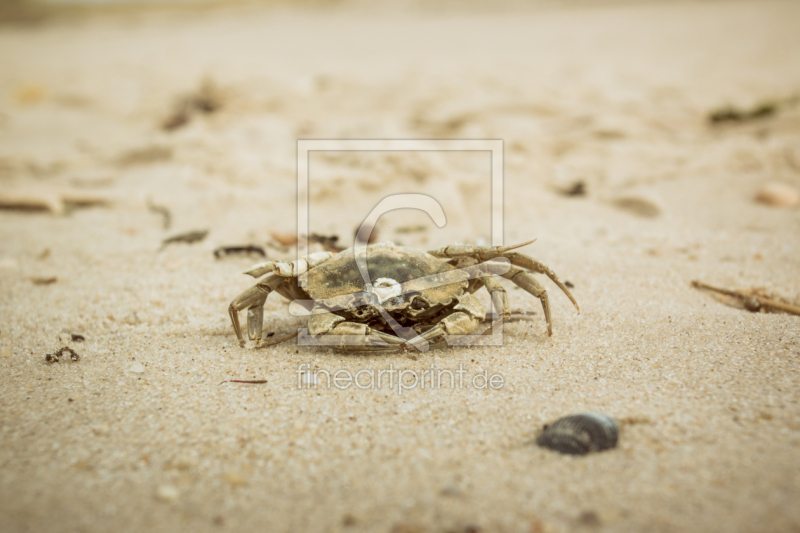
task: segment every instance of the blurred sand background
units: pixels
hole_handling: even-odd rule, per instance
[[[710,2],[484,4],[231,4],[227,6],[45,9],[24,2],[6,10],[0,30],[0,197],[42,210],[0,209],[0,531],[511,531],[800,531],[800,316],[748,312],[690,287],[693,278],[728,288],[755,288],[788,302],[800,301],[800,209],[757,203],[756,192],[770,180],[800,188],[800,107],[790,102],[800,91],[800,4],[793,2]],[[473,138],[505,141],[505,243],[539,240],[524,249],[574,284],[580,315],[548,280],[556,335],[548,338],[538,300],[508,284],[511,306],[537,312],[533,319],[506,325],[504,346],[436,350],[413,359],[402,355],[357,356],[287,343],[259,350],[236,346],[227,314],[228,302],[254,282],[242,273],[258,256],[213,257],[216,246],[258,244],[273,258],[293,258],[294,248],[279,249],[270,233],[295,233],[296,141],[300,138]],[[422,248],[489,240],[486,153],[318,153],[311,156],[311,230],[347,239],[379,199],[391,192],[428,192],[442,199],[449,225],[439,230],[421,212],[394,212],[379,223],[380,238]],[[298,390],[300,363],[325,370],[458,368],[504,375],[502,390]],[[532,442],[543,423],[584,410],[604,412],[622,421],[621,445],[613,451],[575,458],[536,448]],[[778,102],[775,112],[756,120],[710,125],[709,112],[728,106],[753,110],[765,102]],[[277,294],[266,304],[267,331],[285,332],[302,323]],[[203,242],[160,247],[163,238],[197,228],[210,230]],[[67,344],[82,356],[79,362],[44,363],[44,356]],[[165,230],[153,204],[169,208],[172,226]],[[262,384],[219,383],[231,379],[267,380]]]

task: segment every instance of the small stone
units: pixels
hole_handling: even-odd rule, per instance
[[[109,425],[105,424],[95,424],[91,429],[92,433],[99,436],[106,435],[110,432],[110,428]]]
[[[661,208],[652,201],[645,198],[632,196],[618,198],[612,201],[612,205],[617,208],[630,214],[644,218],[655,218],[661,215]]]
[[[461,497],[461,492],[457,486],[453,484],[449,484],[444,486],[440,489],[440,493],[442,496],[455,497]]]
[[[143,364],[137,361],[131,364],[128,369],[131,372],[137,373],[141,373],[145,372],[145,368]]]
[[[79,461],[73,464],[73,468],[80,471],[90,470],[92,469],[92,465],[89,461],[83,460],[85,461]]]
[[[546,426],[536,440],[538,446],[550,449],[565,454],[580,455],[612,449],[617,446],[619,431],[618,423],[612,418],[606,415],[598,413],[583,413],[562,418]]]
[[[559,193],[565,196],[573,197],[586,196],[587,194],[587,190],[585,182],[581,180],[572,183],[558,190]]]
[[[577,520],[579,524],[590,527],[597,527],[601,525],[600,519],[596,512],[591,510],[582,512]]]
[[[772,181],[764,185],[758,192],[755,198],[757,202],[767,205],[775,207],[791,208],[800,204],[800,192],[797,188],[785,183],[776,181]]]
[[[177,500],[180,495],[179,490],[175,487],[169,484],[165,484],[158,487],[156,494],[157,498],[161,501],[169,503]]]
[[[239,473],[231,471],[224,474],[224,479],[225,483],[234,488],[240,487],[248,484],[245,477]]]
[[[196,457],[192,455],[188,454],[181,454],[175,458],[174,463],[175,468],[182,471],[186,471],[192,469],[198,465],[198,461]]]

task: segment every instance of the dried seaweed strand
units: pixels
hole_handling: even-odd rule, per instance
[[[241,253],[254,253],[266,258],[266,253],[262,247],[254,245],[239,245],[237,246],[224,246],[216,248],[213,253],[216,259],[218,259],[226,255]]]
[[[61,357],[65,352],[69,354],[72,361],[76,362],[80,360],[80,357],[78,353],[69,347],[63,347],[57,351],[53,354],[45,354],[45,361],[48,363],[54,363],[59,362]]]
[[[201,241],[205,239],[209,232],[209,230],[205,229],[203,230],[196,230],[183,233],[164,239],[160,248],[159,251],[164,249],[168,245],[175,243],[182,243],[193,244]]]
[[[692,284],[694,288],[709,290],[740,299],[742,300],[748,310],[758,310],[749,308],[752,306],[748,306],[748,301],[756,300],[758,304],[777,309],[800,316],[800,307],[770,299],[756,294],[751,294],[741,291],[725,289],[712,286],[693,279]]]

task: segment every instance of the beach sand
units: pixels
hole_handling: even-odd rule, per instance
[[[730,531],[800,531],[800,317],[781,313],[751,313],[691,287],[692,279],[727,288],[752,289],[800,304],[800,209],[756,203],[757,190],[772,180],[800,188],[800,107],[790,100],[800,92],[800,3],[764,1],[508,6],[501,9],[347,4],[336,7],[241,7],[113,12],[0,27],[0,186],[3,198],[22,198],[42,210],[0,210],[0,530],[5,531],[383,531],[387,532]],[[259,256],[213,256],[218,245],[253,244],[265,247],[269,259],[294,258],[296,249],[276,246],[271,235],[296,232],[297,139],[441,139],[502,139],[504,156],[504,243],[539,240],[520,250],[544,262],[571,284],[581,312],[545,277],[556,333],[548,338],[539,300],[505,282],[512,307],[537,313],[505,326],[502,346],[445,348],[417,354],[356,355],[288,342],[260,349],[237,346],[226,306],[255,281],[242,274]],[[390,212],[378,225],[379,238],[427,250],[455,242],[490,243],[490,159],[487,152],[314,152],[310,159],[310,229],[350,244],[349,236],[380,199],[393,192],[426,192],[441,201],[449,223],[439,230],[422,211]],[[620,446],[610,451],[572,458],[533,445],[544,423],[582,411],[603,412],[621,421]],[[463,369],[468,380],[455,386],[339,388],[301,386],[308,368],[324,371]],[[729,105],[745,110],[777,101],[776,113],[759,119],[711,126],[708,113]],[[275,294],[265,305],[265,329],[281,335],[303,324]],[[210,231],[201,243],[160,245],[168,236],[202,228]],[[66,345],[82,358],[47,364],[44,356]],[[473,378],[500,374],[504,386],[492,390]],[[152,205],[165,206],[172,216],[169,230]],[[564,195],[581,182],[585,195]]]

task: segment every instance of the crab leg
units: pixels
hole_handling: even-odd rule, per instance
[[[469,244],[458,244],[450,245],[437,249],[426,252],[436,257],[449,259],[456,258],[472,257],[484,261],[501,256],[510,251],[527,245],[535,242],[535,239],[524,243],[505,247],[499,246],[492,247],[484,246],[477,246]]]
[[[384,342],[384,339],[374,334],[355,336],[347,336],[343,335],[329,336],[323,336],[322,338],[329,342],[320,342],[321,345],[332,346],[336,349],[348,351],[366,351],[383,352],[390,351],[395,352],[402,349],[402,339],[389,335],[387,336],[395,341],[400,340],[400,343],[395,342],[391,343]],[[340,341],[336,342],[331,343],[331,341]]]
[[[270,274],[260,282],[254,286],[246,290],[234,299],[229,306],[229,313],[235,333],[240,345],[244,346],[244,340],[239,319],[239,312],[244,309],[248,309],[248,333],[251,339],[260,338],[261,330],[261,326],[259,323],[263,318],[263,306],[269,294],[285,280],[277,274]]]
[[[331,258],[334,254],[330,252],[316,252],[294,261],[286,261],[282,260],[274,261],[269,261],[257,264],[244,273],[257,278],[268,273],[273,273],[281,275],[283,277],[296,277],[308,271],[308,269],[319,265]]]
[[[490,293],[493,307],[499,317],[492,323],[494,324],[506,320],[509,316],[509,303],[507,293],[505,289],[495,277],[487,276],[488,277],[481,278],[487,290]]]
[[[417,337],[404,343],[405,347],[413,347],[419,349],[418,345],[423,341],[430,343],[441,337],[448,336],[460,337],[471,333],[476,330],[479,324],[478,319],[470,314],[463,312],[457,312],[447,316],[432,328],[426,331]]]
[[[485,286],[483,278],[474,278],[469,280],[469,284],[467,290],[468,293],[473,294]]]
[[[308,321],[308,333],[313,336],[328,335],[341,336],[337,339],[342,341],[335,343],[338,348],[349,349],[352,341],[356,338],[356,347],[351,349],[376,349],[387,348],[386,344],[397,346],[403,344],[406,340],[373,329],[362,323],[348,321],[343,317],[327,311],[320,305],[316,304]]]
[[[534,241],[518,245],[503,247],[484,247],[462,244],[448,246],[427,252],[436,257],[449,259],[470,257],[483,261],[487,261],[501,257],[507,258],[513,265],[546,275],[560,288],[573,304],[578,312],[580,312],[579,306],[568,288],[561,282],[556,273],[543,263],[524,254],[510,251]]]
[[[546,319],[548,334],[552,337],[552,326],[549,303],[546,289],[535,279],[531,273],[516,267],[512,267],[507,273],[503,275],[506,279],[509,279],[521,288],[536,297],[540,299]]]
[[[248,308],[247,319],[248,335],[250,340],[261,339],[263,330],[263,317],[264,313],[263,304],[259,306]]]
[[[421,351],[427,351],[427,344],[442,336],[455,337],[468,335],[476,330],[479,324],[485,317],[485,311],[479,300],[471,294],[464,294],[458,304],[453,308],[455,312],[446,316],[433,327],[421,334],[405,342],[405,347],[413,347]],[[493,299],[493,302],[501,304],[501,302]]]
[[[578,304],[569,290],[561,281],[555,273],[545,264],[526,255],[515,252],[502,254],[509,259],[512,265],[520,267],[539,273],[544,274],[552,280],[572,302],[579,314],[581,312]]]

